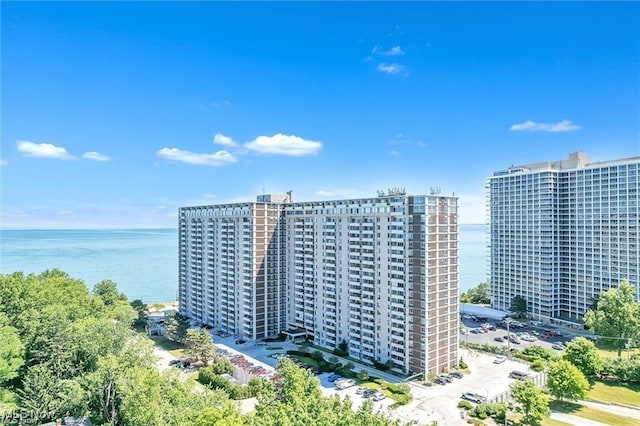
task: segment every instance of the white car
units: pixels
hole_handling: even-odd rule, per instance
[[[498,364],[502,363],[506,361],[506,357],[502,355],[497,355],[499,356],[496,356],[493,362],[494,364]]]

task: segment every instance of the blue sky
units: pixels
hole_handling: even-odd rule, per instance
[[[537,2],[371,3],[170,3],[130,2],[33,3],[1,2],[2,139],[1,144],[2,228],[175,227],[178,206],[253,200],[257,194],[293,190],[295,200],[375,196],[377,190],[401,185],[410,193],[428,193],[432,186],[460,197],[462,223],[484,223],[484,181],[493,172],[514,164],[563,159],[571,152],[584,150],[593,161],[640,155],[640,7],[638,3],[541,3]]]

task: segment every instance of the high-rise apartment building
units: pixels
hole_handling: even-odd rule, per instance
[[[255,203],[180,208],[180,308],[183,313],[199,321],[235,335],[253,340],[275,335],[286,330],[302,333],[316,344],[329,349],[335,348],[343,341],[347,342],[350,355],[368,363],[392,361],[398,371],[437,372],[453,367],[458,361],[458,255],[457,198],[439,195],[409,196],[402,191],[394,190],[375,198],[291,203],[290,197],[263,196]],[[266,215],[267,221],[259,221],[262,214]]]
[[[604,162],[590,162],[584,152],[572,153],[567,160],[513,166],[504,171],[494,173],[488,180],[488,204],[490,219],[490,275],[492,299],[495,308],[509,310],[514,296],[521,296],[526,300],[529,314],[535,318],[554,322],[579,323],[583,315],[600,293],[618,285],[623,278],[636,287],[636,295],[640,295],[639,267],[640,259],[640,218],[639,214],[640,168],[640,156]]]

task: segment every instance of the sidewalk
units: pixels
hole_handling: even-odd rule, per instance
[[[629,417],[636,419],[640,419],[640,409],[636,409],[628,407],[604,403],[582,400],[577,402],[582,405],[586,406],[603,411],[622,416]]]
[[[591,420],[576,416],[562,413],[552,412],[550,418],[554,420],[560,421],[571,424],[577,426],[607,426],[607,424]]]

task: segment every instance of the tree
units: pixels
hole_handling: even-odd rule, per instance
[[[575,366],[567,360],[560,360],[550,364],[547,374],[547,385],[552,395],[561,401],[565,399],[575,400],[582,399],[586,396],[589,388],[589,384],[583,373]]]
[[[206,364],[215,357],[216,351],[215,344],[214,346],[211,334],[206,329],[202,328],[200,329],[188,329],[186,333],[186,340],[185,338],[186,348],[185,353],[189,356],[195,357],[196,359]]]
[[[178,312],[173,312],[168,315],[165,322],[165,334],[168,339],[178,343],[185,344],[187,335],[187,331],[189,328],[189,323],[188,318]]]
[[[348,354],[348,343],[347,341],[343,339],[338,345],[338,347],[333,350],[333,354],[337,355],[338,356],[347,356]]]
[[[141,326],[145,324],[145,320],[147,308],[148,308],[147,304],[144,304],[141,299],[136,299],[129,303],[137,314],[137,318],[135,322],[135,326]]]
[[[210,366],[211,370],[214,374],[233,374],[233,365],[228,359],[220,357],[220,358],[215,360]]]
[[[510,309],[511,311],[516,313],[519,318],[525,317],[528,310],[527,305],[527,301],[524,297],[520,296],[514,296],[512,299]]]
[[[5,315],[0,312],[0,343],[0,386],[4,385],[7,381],[14,379],[18,374],[18,370],[23,366],[25,361],[24,356],[25,349],[18,335],[17,329],[8,325],[2,325],[7,323],[7,319]]]
[[[524,415],[523,422],[530,425],[539,425],[543,418],[550,416],[549,402],[548,398],[543,389],[538,387],[530,380],[516,381],[510,386],[513,397],[521,407]]]
[[[588,310],[584,317],[585,324],[593,330],[596,334],[601,335],[603,340],[611,342],[617,348],[619,358],[629,339],[635,339],[640,337],[640,302],[635,302],[635,293],[634,289],[627,280],[623,280],[618,288],[613,288],[601,294],[595,310]]]
[[[600,356],[594,343],[583,337],[580,337],[574,341],[568,343],[563,355],[563,358],[575,366],[586,376],[595,376],[603,369],[604,362],[601,356]]]
[[[125,301],[127,300],[126,296],[118,291],[116,283],[110,280],[102,280],[94,286],[93,294],[101,298],[103,302],[106,306],[111,307],[115,305],[119,302]]]
[[[460,301],[464,303],[483,304],[487,304],[491,303],[489,295],[490,291],[490,285],[488,281],[484,281],[477,286],[470,289],[465,293],[461,293]]]
[[[211,407],[207,408],[197,415],[192,426],[241,426],[245,424],[242,416],[237,407],[232,404],[227,404],[222,408],[215,408]]]
[[[275,387],[271,381],[262,377],[254,377],[250,379],[248,385],[250,392],[251,396],[256,397],[260,402],[271,401],[275,396]]]

